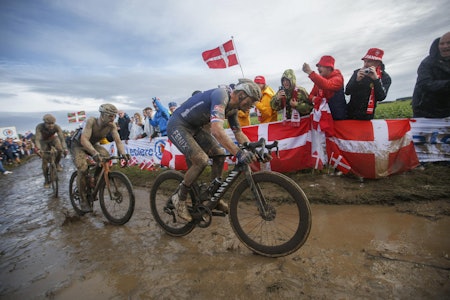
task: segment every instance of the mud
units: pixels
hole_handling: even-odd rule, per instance
[[[73,211],[68,195],[68,182],[72,169],[70,160],[64,160],[65,171],[61,173],[60,198],[52,199],[50,190],[44,190],[39,161],[35,159],[16,169],[11,176],[0,176],[0,240],[0,299],[184,299],[188,298],[277,299],[307,298],[314,299],[446,299],[450,293],[450,218],[446,212],[450,200],[398,204],[394,206],[368,205],[334,205],[312,204],[313,223],[310,236],[302,248],[290,256],[274,259],[255,255],[242,245],[234,235],[227,218],[217,217],[208,229],[196,228],[189,236],[174,238],[162,233],[151,217],[148,201],[148,189],[136,188],[136,210],[130,221],[124,226],[111,226],[103,216],[97,202],[94,213],[79,218]]]

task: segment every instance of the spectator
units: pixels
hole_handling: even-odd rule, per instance
[[[292,69],[288,69],[284,71],[281,80],[281,86],[278,91],[272,98],[270,103],[272,108],[277,111],[283,110],[283,121],[290,120],[294,123],[300,122],[300,116],[309,115],[313,107],[311,103],[308,99],[308,92],[302,87],[296,86],[296,77]]]
[[[271,87],[266,84],[266,79],[262,76],[256,76],[254,81],[260,88],[262,93],[262,97],[259,101],[255,103],[257,117],[259,123],[265,123],[277,121],[278,115],[277,111],[271,108],[270,102],[275,93]]]
[[[377,48],[371,48],[362,59],[364,62],[362,68],[356,69],[346,86],[345,93],[346,95],[350,95],[350,100],[347,106],[347,119],[366,120],[370,120],[374,118],[375,111],[377,103],[382,101],[386,98],[391,82],[391,78],[385,71],[385,67],[382,61],[384,51]]]
[[[142,138],[149,137],[151,137],[154,131],[154,129],[152,125],[150,123],[150,119],[153,117],[154,113],[153,109],[150,107],[146,107],[143,112],[144,118],[143,122],[144,128],[143,126],[144,131],[142,135]]]
[[[42,158],[42,168],[44,179],[44,187],[47,188],[49,187],[49,178],[47,177],[48,169],[49,158],[45,155],[42,154],[42,151],[49,151],[52,146],[56,148],[57,152],[55,159],[56,166],[58,171],[63,171],[61,164],[60,166],[60,162],[63,152],[65,157],[68,153],[67,146],[65,140],[64,134],[60,126],[56,124],[56,119],[53,115],[49,114],[45,114],[43,117],[43,123],[39,123],[36,127],[36,131],[35,133],[37,154]]]
[[[123,110],[119,110],[118,115],[119,115],[118,122],[118,128],[121,141],[122,140],[123,140],[127,141],[129,138],[129,133],[130,135],[129,128],[130,118]]]
[[[167,122],[170,116],[169,110],[164,107],[158,98],[154,97],[156,98],[153,98],[153,105],[156,112],[152,118],[150,119],[150,123],[155,129],[158,128],[158,129],[154,131],[158,134],[154,133],[152,137],[158,136],[167,136],[167,131],[166,133],[167,126]]]
[[[0,159],[0,172],[5,175],[11,174],[13,172],[4,169],[2,162],[2,159]]]
[[[446,32],[441,38],[434,40],[430,48],[429,54],[420,64],[417,72],[418,74],[414,90],[412,102],[413,113],[413,117],[438,118],[445,118],[450,116],[450,32]]]
[[[169,108],[169,113],[172,114],[173,112],[177,107],[177,103],[175,102],[169,102],[168,106]]]
[[[130,130],[129,139],[134,140],[141,138],[143,133],[144,133],[143,124],[141,115],[137,112],[136,112],[132,118],[133,122],[130,122]]]
[[[21,163],[19,156],[19,148],[17,144],[18,143],[15,143],[11,137],[7,137],[3,144],[3,153],[6,155],[7,159],[7,163],[10,164],[16,163],[19,164]]]
[[[309,96],[310,99],[316,109],[320,107],[324,98],[328,105],[334,120],[342,120],[346,118],[346,102],[344,92],[344,79],[341,73],[338,69],[334,69],[335,59],[331,56],[326,55],[321,57],[320,61],[315,65],[318,69],[318,73],[311,70],[310,65],[304,62],[302,69],[314,83],[314,85]]]
[[[251,124],[250,115],[250,109],[248,109],[244,111],[242,110],[238,110],[238,121],[241,127],[248,126]]]

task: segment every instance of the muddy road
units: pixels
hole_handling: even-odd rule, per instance
[[[275,259],[254,255],[236,239],[227,218],[216,217],[210,227],[205,229],[196,228],[190,235],[180,238],[169,237],[161,231],[151,217],[148,200],[148,190],[136,188],[136,210],[130,221],[123,226],[108,225],[96,201],[94,213],[81,217],[76,216],[70,204],[68,193],[68,181],[73,168],[70,159],[63,160],[64,172],[60,174],[60,198],[52,199],[50,190],[44,189],[39,160],[35,158],[18,168],[9,176],[0,176],[0,299],[219,299],[368,299],[448,299],[450,294],[450,216],[433,213],[435,207],[449,202],[438,201],[414,205],[409,204],[393,206],[343,205],[312,205],[313,224],[310,236],[302,248],[289,256]],[[418,210],[426,213],[419,215],[409,213]]]

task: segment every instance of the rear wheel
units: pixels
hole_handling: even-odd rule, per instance
[[[150,206],[152,214],[155,220],[165,232],[172,236],[184,236],[191,232],[195,227],[194,223],[185,221],[178,216],[170,198],[177,190],[184,177],[182,173],[172,170],[168,170],[158,175],[151,189],[150,196]],[[188,194],[187,204],[190,206],[192,202]]]
[[[309,202],[303,190],[290,178],[282,174],[274,172],[261,172],[251,175],[257,187],[255,192],[259,191],[260,197],[264,199],[262,207],[258,201],[247,180],[242,180],[233,191],[230,203],[230,212],[229,216],[231,225],[238,238],[249,248],[259,254],[270,257],[278,257],[290,254],[299,249],[306,242],[311,226],[311,212]]]
[[[72,173],[69,184],[69,195],[71,203],[73,207],[77,214],[81,216],[85,214],[87,212],[84,212],[81,208],[81,198],[79,189],[77,183],[77,171],[76,171]],[[91,207],[92,210],[93,208],[93,203],[92,201],[88,201]]]
[[[99,190],[99,198],[102,211],[105,217],[113,224],[118,225],[122,225],[128,222],[134,213],[135,202],[135,198],[132,185],[128,178],[122,173],[113,171],[108,173],[109,177],[109,189],[106,185],[104,178],[101,179]]]

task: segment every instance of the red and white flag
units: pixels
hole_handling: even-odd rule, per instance
[[[410,123],[408,119],[400,119],[398,120],[380,120],[362,121],[352,120],[338,121],[334,122],[335,136],[327,138],[327,149],[332,149],[335,145],[339,150],[339,155],[343,158],[339,162],[351,167],[351,172],[364,178],[379,178],[407,171],[416,167],[419,163],[412,139]],[[342,166],[342,168],[337,168],[343,171],[346,167]]]
[[[205,51],[202,54],[203,59],[209,67],[213,69],[230,67],[238,64],[238,61],[233,42],[233,40],[230,40],[222,45],[214,49]]]
[[[166,166],[172,169],[181,170],[188,170],[187,165],[185,157],[178,149],[170,140],[167,140],[165,144],[164,151],[161,160],[160,165],[162,166]]]
[[[76,123],[84,121],[86,119],[86,115],[85,111],[80,111],[78,112],[68,113],[68,122],[71,123]]]
[[[299,126],[284,126],[282,122],[265,123],[257,125],[243,127],[242,130],[252,142],[258,141],[260,138],[264,138],[267,144],[270,144],[275,141],[278,141],[279,153],[279,157],[277,157],[275,153],[272,153],[273,159],[266,165],[266,169],[268,168],[273,171],[282,172],[290,172],[314,167],[315,160],[313,158],[311,154],[311,144],[310,125],[309,116],[301,119]],[[259,169],[259,165],[254,164],[253,169]]]

